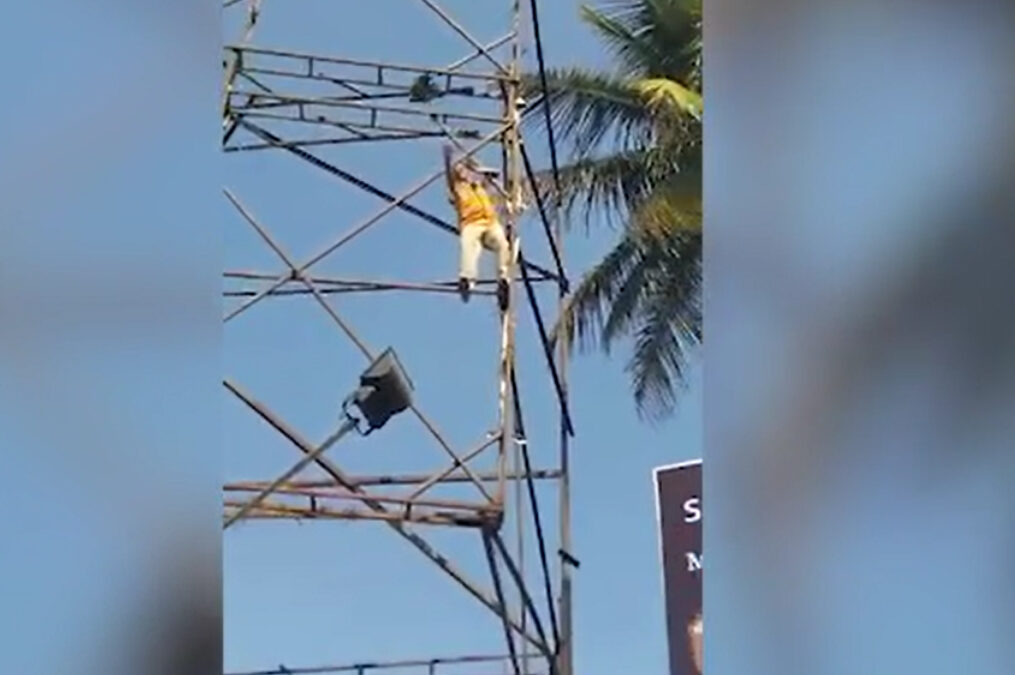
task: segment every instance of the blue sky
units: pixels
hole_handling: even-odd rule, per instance
[[[920,240],[939,235],[936,218],[969,201],[968,185],[992,184],[1011,141],[995,129],[1011,100],[1009,17],[977,15],[984,3],[889,12],[854,3],[778,7],[745,20],[717,2],[709,21],[711,190],[712,256],[738,234],[734,252],[710,260],[711,325],[737,329],[710,332],[709,542],[709,574],[710,668],[717,672],[855,673],[875,663],[892,672],[1011,673],[1011,405],[970,412],[969,389],[952,385],[954,372],[968,377],[955,331],[976,330],[964,321],[887,345],[901,359],[857,392],[835,429],[819,434],[793,414],[795,393],[809,392],[840,352],[816,343],[855,326],[857,307],[883,296]],[[167,588],[201,595],[189,574],[218,551],[218,480],[274,474],[294,460],[293,450],[221,395],[217,318],[218,242],[225,234],[228,266],[277,268],[218,193],[224,178],[297,256],[304,256],[377,206],[308,167],[268,155],[226,165],[217,150],[218,9],[201,0],[173,3],[40,1],[14,4],[0,27],[0,59],[11,104],[0,110],[0,206],[3,210],[0,299],[3,315],[0,463],[10,480],[0,540],[0,591],[7,672],[158,672],[150,665],[122,668],[162,634]],[[500,627],[411,551],[375,526],[281,524],[232,530],[225,542],[226,657],[230,668],[500,650]],[[677,420],[656,431],[635,423],[619,361],[579,360],[574,371],[576,443],[577,650],[582,673],[663,672],[666,660],[649,468],[698,454],[701,440],[698,380]],[[424,405],[456,445],[469,443],[490,422],[492,308],[433,299],[395,298],[366,305],[351,298],[337,304],[374,345],[395,344],[406,359]],[[317,440],[335,425],[337,402],[362,364],[317,308],[296,301],[262,306],[226,330],[226,370]],[[459,46],[410,0],[372,0],[374,26],[340,16],[337,0],[267,1],[262,29],[266,43],[366,56],[444,62],[460,56]],[[414,279],[446,274],[454,259],[453,240],[427,237],[417,222],[396,216],[328,263],[323,272],[375,270]],[[344,466],[432,468],[441,456],[406,420],[398,419],[375,438],[335,448]],[[519,330],[526,413],[536,464],[549,463],[552,403],[527,322]],[[550,61],[600,63],[604,54],[577,25],[572,2],[543,6]],[[437,149],[421,145],[416,154],[341,153],[341,161],[396,191],[418,177]],[[573,268],[581,268],[609,243],[606,235],[568,243]],[[952,272],[999,289],[979,257],[959,261]],[[848,288],[840,274],[887,258],[891,268]],[[465,0],[447,4],[484,38],[497,33],[474,14],[459,13]],[[476,541],[439,541],[477,562]],[[448,208],[438,194],[419,201],[436,212]],[[781,443],[802,432],[814,441]],[[543,257],[527,224],[532,254]],[[859,72],[867,95],[854,96]],[[220,404],[226,443],[219,443]]]
[[[372,523],[288,523],[248,523],[227,532],[223,546],[226,670],[504,651],[503,635],[494,617],[383,525]],[[676,419],[654,428],[639,422],[632,407],[621,350],[612,361],[594,354],[577,358],[572,369],[573,411],[578,434],[574,442],[574,551],[583,563],[576,575],[575,610],[577,665],[582,673],[664,672],[666,657],[651,467],[701,455],[701,412],[697,370]],[[395,345],[415,383],[418,402],[457,448],[468,446],[495,422],[496,321],[493,305],[477,302],[464,307],[453,297],[401,294],[374,298],[342,297],[333,304],[375,350]],[[312,440],[321,440],[337,422],[337,405],[365,363],[318,305],[306,299],[265,302],[225,326],[225,370]],[[309,0],[298,5],[266,2],[255,44],[394,62],[448,63],[470,52],[469,46],[418,3],[389,0],[358,5],[354,21],[339,3]],[[225,182],[296,259],[305,259],[381,206],[377,199],[357,193],[317,169],[280,153],[241,153],[225,157]],[[413,280],[451,279],[456,258],[455,239],[397,212],[313,269],[320,274]],[[403,415],[370,440],[353,439],[334,448],[332,458],[351,471],[426,471],[440,466],[445,459],[412,418]],[[224,404],[225,472],[228,479],[273,477],[294,462],[298,454],[280,437],[227,397]],[[549,467],[555,459],[554,400],[531,319],[523,312],[518,325],[518,365],[533,462]],[[398,194],[439,162],[438,144],[425,140],[414,145],[350,146],[320,154]],[[606,55],[578,20],[577,2],[542,3],[541,16],[547,59],[552,64],[604,65]],[[224,200],[221,208],[227,267],[278,272],[279,262]],[[478,581],[489,584],[479,539],[474,533],[435,532],[433,538]],[[443,4],[483,42],[500,36],[507,25],[507,11],[499,15],[476,3],[450,2]],[[568,242],[569,267],[573,278],[611,244],[611,233],[603,229],[587,239],[575,235]],[[536,220],[527,219],[521,233],[531,258],[550,263]],[[450,218],[440,190],[432,188],[414,203]],[[546,163],[540,136],[529,135],[534,162]],[[546,517],[555,523],[553,493],[540,489]],[[549,314],[552,292],[541,297]],[[527,556],[533,561],[532,540],[527,538]]]

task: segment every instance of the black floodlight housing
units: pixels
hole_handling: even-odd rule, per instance
[[[352,401],[360,411],[369,426],[368,433],[384,426],[391,417],[407,409],[412,403],[413,386],[393,349],[388,347],[360,376],[360,387],[352,394]]]

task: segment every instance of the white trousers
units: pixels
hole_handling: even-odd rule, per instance
[[[483,248],[497,255],[497,271],[499,279],[507,279],[510,265],[510,254],[509,245],[503,229],[499,222],[495,221],[487,224],[469,224],[460,229],[460,277],[474,282],[478,276],[479,259]]]

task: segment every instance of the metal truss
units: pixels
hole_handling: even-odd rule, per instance
[[[512,665],[511,657],[506,655],[475,655],[471,656],[409,661],[395,661],[387,663],[369,663],[293,668],[282,666],[272,669],[237,673],[233,675],[311,675],[340,674],[365,675],[385,675],[396,669],[399,675],[479,675],[500,673]],[[528,671],[531,675],[545,675],[547,671],[538,669]]]
[[[368,218],[347,225],[329,244],[303,260],[292,257],[278,235],[228,186],[223,192],[241,226],[250,228],[279,262],[278,270],[232,269],[224,271],[225,324],[233,324],[260,305],[289,297],[315,304],[367,365],[379,352],[352,324],[337,301],[345,297],[397,293],[456,295],[455,279],[406,279],[335,275],[316,270],[394,212],[409,213],[421,226],[441,229],[455,247],[456,225],[413,204],[413,199],[444,181],[440,164],[409,186],[395,192],[324,156],[327,149],[349,144],[413,142],[438,139],[454,144],[462,156],[472,156],[486,148],[499,148],[504,163],[497,188],[507,207],[505,227],[513,253],[509,308],[499,314],[499,333],[475,338],[498,343],[497,415],[486,427],[473,429],[471,444],[456,446],[427,411],[427,402],[416,400],[407,413],[416,419],[423,444],[435,445],[446,461],[428,472],[362,474],[345,471],[326,451],[349,429],[341,428],[322,444],[315,443],[231,376],[222,381],[227,392],[296,450],[299,463],[283,476],[228,481],[223,488],[224,528],[241,521],[288,520],[354,520],[383,522],[499,619],[507,649],[504,656],[467,656],[403,662],[309,667],[285,666],[241,675],[350,672],[359,675],[392,669],[436,675],[511,671],[517,675],[571,675],[571,568],[577,564],[570,551],[569,438],[573,434],[567,402],[566,354],[551,342],[536,286],[551,283],[560,301],[567,291],[559,227],[552,223],[535,184],[521,132],[521,119],[539,103],[525,102],[520,95],[522,15],[520,0],[490,0],[505,6],[511,19],[503,34],[482,42],[436,0],[403,0],[422,4],[436,21],[457,35],[465,54],[446,64],[391,62],[258,46],[253,41],[263,0],[225,0],[225,11],[245,13],[240,41],[225,46],[222,103],[223,149],[234,159],[268,151],[304,161],[378,200],[379,206]],[[531,312],[544,356],[538,365],[547,373],[559,406],[559,434],[540,447],[558,446],[559,451],[532,467],[516,371],[515,327],[519,311]],[[470,530],[481,540],[489,581],[475,580],[420,533],[430,527]],[[518,225],[526,209],[539,217],[546,237],[535,246],[544,259],[531,259],[521,245]],[[524,530],[537,535],[540,587],[533,591],[523,552]],[[536,482],[556,485],[558,512],[548,521],[537,500]],[[510,508],[518,525],[518,544],[512,545],[504,524]],[[493,279],[480,280],[476,296],[492,295]]]

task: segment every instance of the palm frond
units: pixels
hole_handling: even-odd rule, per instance
[[[576,341],[582,349],[593,348],[599,344],[600,333],[614,299],[639,261],[641,252],[636,237],[623,237],[595,268],[586,273],[564,304],[551,338],[553,342],[562,341],[570,349],[574,348]]]
[[[636,225],[658,223],[670,215],[679,214],[684,225],[693,227],[693,222],[687,219],[696,209],[700,211],[701,189],[701,163],[700,142],[693,134],[688,138],[668,139],[668,143],[649,146],[607,156],[582,159],[560,168],[560,207],[568,223],[574,214],[583,218],[586,229],[591,225],[593,216],[603,216],[607,224],[616,225],[619,221]],[[550,170],[536,173],[536,182],[541,195],[548,197],[555,196],[555,182]],[[656,193],[661,201],[653,205],[645,205],[648,200],[655,201]],[[527,198],[532,201],[531,190]],[[644,209],[644,215],[636,215]]]
[[[628,80],[579,68],[546,70],[547,88],[552,114],[551,120],[559,142],[571,144],[574,158],[583,156],[607,139],[621,147],[629,147],[635,142],[646,138],[651,132],[654,123],[652,111],[645,106],[643,96]],[[526,75],[522,80],[523,94],[530,98],[539,95],[542,91],[540,78],[536,75]],[[532,114],[526,119],[543,127],[545,123],[542,115]]]
[[[608,352],[622,339],[633,339],[633,350],[627,366],[639,415],[656,421],[674,410],[680,389],[684,386],[689,355],[702,340],[701,274],[702,194],[701,0],[616,0],[595,8],[583,7],[582,16],[617,57],[616,75],[577,70],[553,72],[550,90],[554,129],[573,151],[571,162],[560,170],[561,193],[555,195],[549,171],[537,174],[535,187],[541,195],[557,196],[566,216],[581,208],[587,225],[594,214],[625,225],[614,248],[584,276],[568,298],[553,333],[553,340],[564,340],[568,349],[598,347]]]
[[[645,38],[644,34],[639,35],[635,30],[618,16],[621,12],[608,13],[600,9],[585,5],[581,7],[581,18],[595,30],[599,36],[614,53],[620,63],[619,71],[623,76],[636,77],[659,71],[665,62],[665,54],[658,51],[652,41]]]
[[[604,351],[609,354],[612,346],[617,339],[630,333],[637,318],[644,310],[645,302],[647,298],[648,281],[657,275],[657,269],[661,263],[659,255],[662,247],[654,246],[638,233],[631,232],[631,236],[638,242],[638,250],[637,261],[620,285],[610,306],[609,313],[601,329],[600,343]]]
[[[701,342],[701,304],[700,271],[701,237],[679,237],[672,240],[655,277],[649,281],[638,319],[634,348],[627,370],[632,380],[635,401],[640,416],[655,421],[664,418],[674,410],[678,394],[686,380],[686,370],[689,353]]]
[[[701,187],[701,173],[692,169],[674,174],[663,183],[655,188],[649,196],[638,205],[630,215],[629,227],[644,235],[662,238],[678,235],[698,235],[702,232],[703,206]]]
[[[693,88],[700,88],[700,69],[702,4],[700,0],[615,0],[600,4],[595,8],[583,7],[582,16],[614,50],[621,62],[621,72],[632,77],[664,77],[684,81]]]
[[[651,109],[665,111],[672,114],[681,113],[687,114],[696,120],[700,121],[703,113],[703,102],[700,94],[672,79],[666,78],[645,78],[635,82],[634,86],[645,99]]]
[[[702,0],[643,0],[652,7],[644,19],[647,23],[646,31],[650,34],[649,38],[666,57],[662,68],[652,75],[661,76],[680,81],[697,91],[701,91],[702,17]]]
[[[627,219],[628,215],[661,183],[671,176],[676,169],[669,155],[651,148],[580,160],[560,168],[559,172],[561,192],[559,202],[565,216],[570,216],[576,209],[580,209],[588,228],[594,215],[604,215],[608,223]],[[537,174],[537,185],[543,195],[550,195],[554,188],[551,173],[543,171]]]
[[[657,420],[672,411],[679,388],[684,379],[689,351],[701,342],[700,236],[676,233],[664,238],[643,235],[630,230],[604,259],[583,278],[566,303],[553,333],[554,341],[562,339],[571,350],[577,345],[582,350],[601,348],[608,354],[618,339],[632,335],[635,341],[633,354],[626,368],[631,378],[639,414]]]

